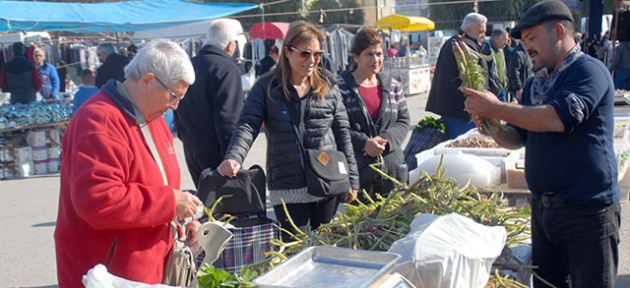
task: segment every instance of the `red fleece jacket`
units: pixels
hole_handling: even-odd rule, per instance
[[[55,240],[59,287],[82,287],[82,276],[98,263],[106,264],[110,273],[131,280],[152,284],[161,283],[164,260],[173,242],[169,224],[176,216],[176,205],[173,189],[180,188],[180,171],[173,146],[173,138],[162,116],[148,124],[165,168],[169,185],[164,185],[160,170],[152,156],[139,127],[131,117],[123,112],[102,90],[87,101],[73,117],[63,137],[62,146],[61,185],[57,223],[54,236]],[[109,258],[109,263],[104,263],[108,256],[108,250],[116,237],[118,239],[115,251]]]

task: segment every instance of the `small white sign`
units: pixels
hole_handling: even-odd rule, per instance
[[[338,163],[339,169],[340,174],[348,174],[346,167],[344,162],[339,161]]]

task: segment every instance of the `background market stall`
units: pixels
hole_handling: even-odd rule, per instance
[[[430,65],[424,61],[424,58],[415,56],[408,53],[407,57],[393,58],[386,59],[384,67],[384,72],[388,72],[391,76],[399,81],[403,86],[404,91],[406,95],[412,95],[429,91],[431,83],[430,69]],[[423,17],[413,17],[394,14],[378,20],[374,25],[381,28],[389,28],[393,30],[397,30],[405,33],[403,34],[408,40],[408,32],[415,31],[426,31],[433,30],[435,26],[434,22],[427,18]]]

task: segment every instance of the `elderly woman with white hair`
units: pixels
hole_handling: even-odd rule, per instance
[[[91,268],[100,263],[104,263],[111,274],[131,280],[151,284],[161,283],[165,259],[175,240],[169,223],[175,219],[181,220],[193,216],[200,202],[198,198],[189,193],[180,190],[180,171],[173,146],[172,135],[161,115],[169,109],[175,110],[189,86],[195,79],[194,71],[188,56],[184,50],[175,43],[167,40],[158,40],[145,45],[125,69],[126,82],[108,81],[98,93],[88,99],[72,118],[64,135],[62,145],[63,152],[60,182],[59,208],[54,235],[59,287],[82,287],[81,279]],[[199,222],[194,222],[187,228],[198,228]],[[154,153],[149,149],[152,141],[155,145]],[[158,159],[162,163],[163,169],[156,163]],[[150,132],[143,134],[144,127]]]

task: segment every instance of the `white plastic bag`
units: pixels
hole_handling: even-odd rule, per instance
[[[162,284],[156,284],[154,285],[137,282],[118,277],[108,272],[106,267],[102,264],[99,264],[89,270],[87,274],[83,276],[83,280],[82,281],[86,288],[173,288],[176,286],[170,286]]]
[[[251,90],[256,80],[255,71],[255,65],[252,65],[248,72],[244,74],[241,75],[242,84],[242,88],[243,92],[247,92]]]
[[[423,214],[417,216],[411,224],[411,230],[407,236],[395,242],[388,251],[401,255],[395,271],[401,273],[417,287],[434,288],[470,288],[483,287],[487,284],[493,262],[500,254],[505,244],[507,233],[504,227],[500,226],[492,227],[481,225],[468,218],[458,214],[454,213],[442,216]]]

